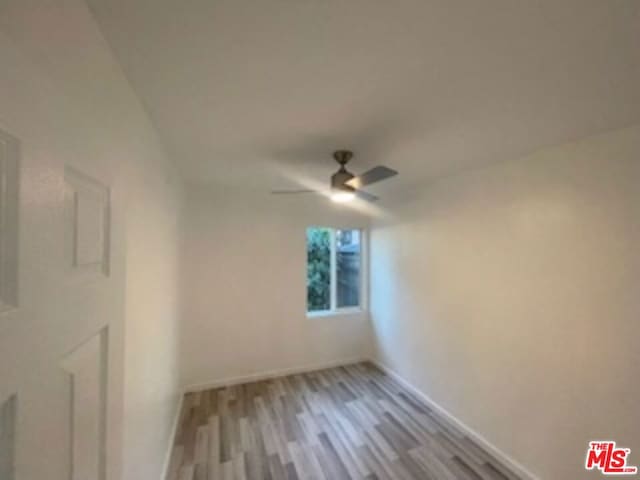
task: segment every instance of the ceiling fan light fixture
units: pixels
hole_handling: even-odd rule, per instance
[[[354,188],[344,183],[345,180],[354,176],[346,171],[344,172],[339,172],[333,175],[332,180],[332,185],[331,200],[337,203],[346,203],[351,201],[356,197],[356,193]]]
[[[332,201],[338,203],[346,203],[352,201],[355,197],[355,193],[351,191],[336,191],[332,193],[331,198]]]

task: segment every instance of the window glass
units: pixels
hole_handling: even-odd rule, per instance
[[[327,310],[331,310],[331,259],[332,239],[331,230],[327,228],[312,227],[307,229],[307,311],[311,312]]]
[[[360,283],[361,253],[360,230],[336,230],[336,305],[338,308],[351,307],[356,307],[360,305]]]
[[[307,311],[311,313],[316,312],[333,312],[341,309],[359,307],[361,303],[362,267],[362,232],[357,229],[335,229],[324,227],[309,227],[307,233]]]

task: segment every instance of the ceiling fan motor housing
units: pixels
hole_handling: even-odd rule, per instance
[[[340,169],[331,178],[331,186],[333,190],[336,190],[350,192],[354,192],[355,188],[345,184],[355,176],[346,170],[345,165],[353,156],[353,152],[346,150],[339,150],[333,153],[334,158],[340,165]]]
[[[342,167],[339,171],[332,175],[331,180],[331,185],[332,189],[337,190],[351,192],[355,191],[355,189],[345,183],[355,177],[354,175]]]

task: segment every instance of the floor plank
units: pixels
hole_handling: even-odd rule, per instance
[[[187,394],[183,403],[167,480],[486,480],[520,480],[516,475],[399,384],[370,363],[352,365]]]

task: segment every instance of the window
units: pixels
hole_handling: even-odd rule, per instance
[[[359,309],[362,301],[362,232],[357,229],[335,229],[323,227],[309,227],[307,233],[307,313],[330,312],[351,309]]]

